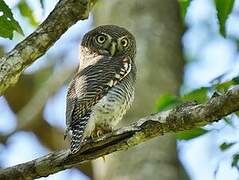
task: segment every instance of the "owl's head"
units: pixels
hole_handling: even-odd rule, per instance
[[[83,49],[87,49],[87,54],[91,53],[95,53],[100,55],[109,56],[121,56],[123,55],[130,56],[133,60],[136,53],[136,42],[134,36],[128,31],[124,28],[114,25],[104,25],[96,28],[90,31],[86,34],[84,36],[82,41],[81,46]]]

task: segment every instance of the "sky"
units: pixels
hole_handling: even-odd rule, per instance
[[[200,87],[209,85],[210,81],[216,77],[226,72],[230,72],[223,78],[226,80],[238,75],[239,66],[238,55],[236,45],[232,40],[227,40],[221,37],[218,33],[218,26],[216,18],[216,12],[211,0],[194,0],[191,4],[188,10],[185,21],[189,28],[183,37],[182,42],[183,42],[185,55],[189,62],[185,69],[184,86],[181,93],[184,93]],[[233,126],[226,126],[224,122],[218,123],[204,127],[212,131],[198,138],[188,141],[178,141],[178,151],[181,160],[192,180],[209,180],[236,180],[239,176],[238,170],[230,168],[231,159],[231,155],[239,150],[239,145],[235,145],[227,151],[223,152],[219,149],[219,145],[225,142],[233,142],[239,140],[239,135],[237,118],[234,117]],[[0,145],[0,162],[3,167],[7,167],[31,160],[48,153],[50,151],[42,146],[38,141],[34,134],[27,132],[19,132],[9,138],[7,149]],[[67,62],[61,62],[68,66],[77,66],[78,62],[78,45],[79,41],[73,39],[79,39],[91,27],[92,19],[92,15],[88,21],[79,22],[67,31],[62,37],[48,52],[48,56],[58,53],[60,49],[62,53],[68,52]],[[44,110],[44,115],[50,124],[65,129],[65,103],[66,87],[62,87],[53,97],[49,99]],[[7,133],[12,131],[16,126],[16,118],[9,108],[5,99],[1,96],[0,101],[0,133]],[[47,1],[44,13],[41,9],[38,1],[32,0],[27,0],[32,7],[37,18],[42,21],[53,8],[57,0]],[[63,180],[68,178],[85,180],[89,178],[73,169],[60,172],[45,178],[49,180]],[[239,37],[239,25],[238,16],[234,12],[230,17],[227,23],[227,28],[229,35]],[[0,38],[0,44],[6,45],[9,51],[22,37],[16,35],[13,41]],[[26,73],[31,73],[45,65],[44,61],[46,57],[43,57],[26,70]],[[14,15],[20,22],[21,26],[29,26],[25,20],[21,18],[18,11],[14,11]],[[16,4],[17,0],[6,1],[12,8]],[[235,12],[239,10],[239,1],[237,0],[234,10]],[[25,34],[27,35],[35,29],[30,27]],[[49,108],[54,106],[54,110]]]

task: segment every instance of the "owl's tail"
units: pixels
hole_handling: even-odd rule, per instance
[[[70,149],[72,154],[74,154],[80,150],[80,147],[83,141],[84,141],[84,137],[83,136],[85,128],[89,119],[89,117],[90,116],[86,115],[85,116],[81,118],[77,121],[75,121],[75,122],[71,127],[72,134],[71,137]]]

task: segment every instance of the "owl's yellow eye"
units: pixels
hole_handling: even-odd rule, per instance
[[[127,38],[123,38],[122,40],[121,38],[121,44],[124,48],[125,47],[128,45],[128,39]]]
[[[98,43],[102,44],[106,41],[106,37],[104,35],[100,35],[96,37],[98,38],[96,39]]]

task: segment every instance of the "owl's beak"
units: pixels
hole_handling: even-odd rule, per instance
[[[111,56],[114,56],[116,52],[116,47],[117,49],[116,44],[117,46],[116,42],[113,41],[111,44],[110,51]]]

